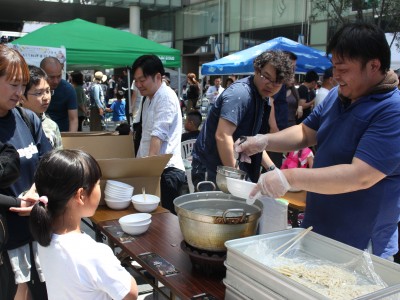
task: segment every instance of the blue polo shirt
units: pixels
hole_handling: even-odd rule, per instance
[[[206,166],[209,172],[216,173],[217,166],[222,164],[216,145],[215,135],[220,117],[232,123],[237,127],[233,135],[234,142],[241,136],[253,136],[260,132],[264,108],[263,107],[265,100],[259,94],[253,82],[254,76],[250,76],[236,81],[220,95],[210,110],[207,119],[202,128],[193,149],[192,155],[194,159]],[[245,171],[249,171],[250,165],[242,162],[241,166]],[[260,167],[258,164],[258,174]]]
[[[353,192],[333,195],[325,195],[307,192],[306,212],[302,227],[313,226],[315,232],[363,250],[367,248],[371,239],[374,254],[385,258],[398,252],[398,237],[397,224],[399,220],[400,210],[400,93],[397,88],[389,92],[371,95],[361,98],[346,108],[338,97],[338,91],[335,87],[330,92],[323,103],[315,108],[308,118],[303,122],[307,127],[317,131],[318,150],[315,156],[313,168],[321,168],[341,164],[350,164],[354,156],[385,174],[385,178],[370,188]]]

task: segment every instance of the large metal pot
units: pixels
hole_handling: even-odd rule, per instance
[[[226,178],[228,177],[242,180],[246,177],[246,172],[243,171],[236,168],[225,166],[217,166],[216,183],[219,189],[225,193],[229,193],[227,186],[227,182]]]
[[[261,215],[263,207],[262,202],[258,200],[252,205],[248,205],[244,200],[222,192],[199,192],[180,196],[174,200],[175,210],[178,216],[180,228],[185,241],[193,247],[210,251],[226,251],[224,243],[229,240],[250,236],[255,234],[257,229],[258,221]]]

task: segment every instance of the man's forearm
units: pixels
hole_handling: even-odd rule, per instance
[[[149,152],[149,156],[153,156],[161,154],[160,153],[161,146],[162,142],[158,137],[152,136],[150,142]]]

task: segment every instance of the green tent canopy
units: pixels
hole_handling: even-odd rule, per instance
[[[12,44],[23,45],[53,47],[65,47],[66,51],[67,67],[68,70],[77,69],[96,69],[114,68],[130,66],[140,56],[146,54],[155,54],[161,59],[165,67],[179,68],[181,65],[181,58],[179,50],[167,47],[150,40],[141,37],[124,31],[101,25],[85,21],[81,19],[76,19],[69,21],[45,26],[22,37],[12,42]]]

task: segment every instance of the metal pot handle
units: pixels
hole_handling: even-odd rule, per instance
[[[225,210],[222,216],[223,217],[224,223],[228,223],[227,219],[227,214],[232,213],[242,213],[241,219],[240,219],[239,223],[242,223],[245,219],[246,215],[246,211],[245,213],[244,209],[237,208],[235,209],[229,209]]]
[[[204,184],[208,184],[212,185],[213,189],[211,190],[214,191],[216,190],[216,186],[214,182],[210,181],[201,181],[197,184],[196,189],[196,191],[199,191],[199,187]]]

